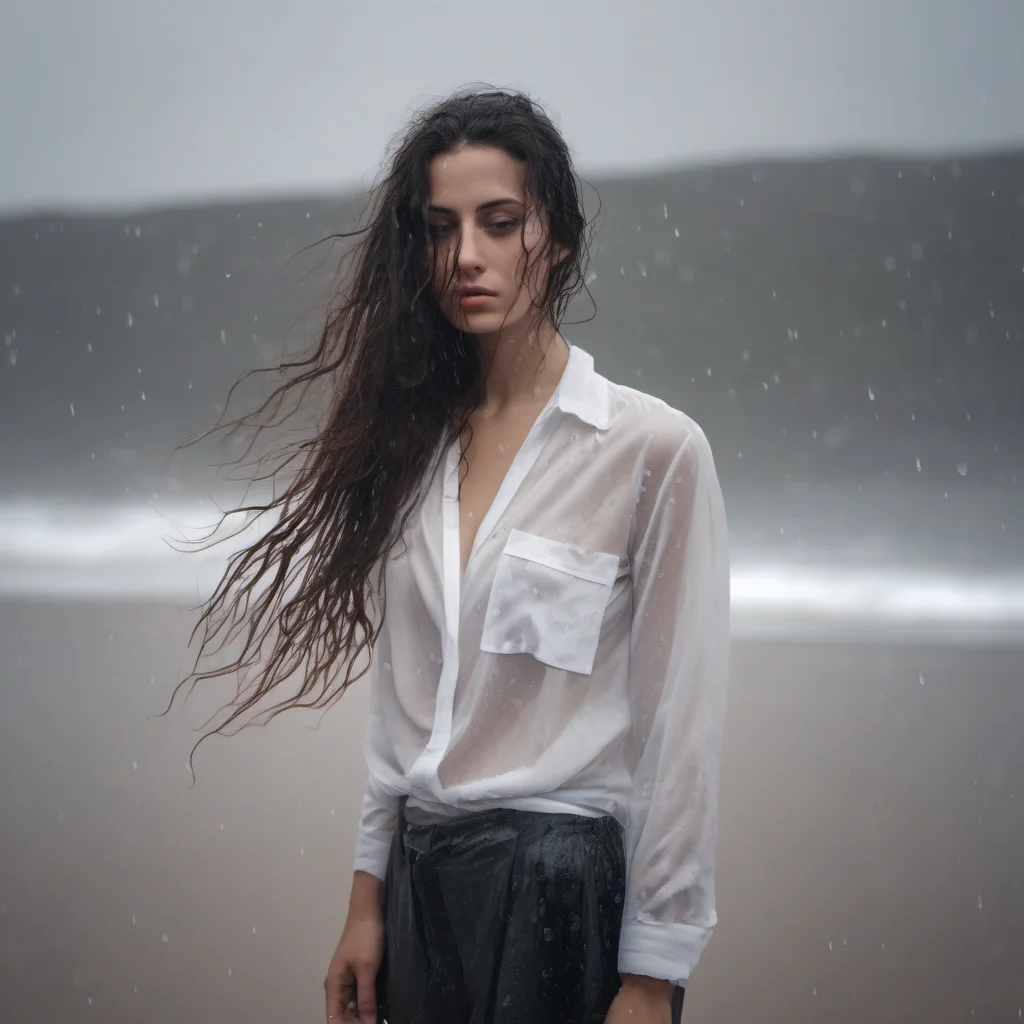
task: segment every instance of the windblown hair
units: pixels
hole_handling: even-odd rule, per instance
[[[385,177],[370,190],[367,226],[327,238],[361,238],[342,257],[318,342],[303,358],[249,371],[227,394],[255,372],[290,375],[253,414],[213,425],[185,442],[191,445],[214,431],[279,425],[257,422],[268,406],[276,412],[292,389],[326,385],[328,400],[312,437],[284,448],[284,465],[298,459],[300,467],[280,496],[265,504],[246,504],[223,514],[276,514],[276,521],[258,540],[234,554],[191,635],[204,626],[204,636],[191,673],[176,686],[165,715],[183,683],[239,673],[233,714],[198,741],[221,731],[296,672],[302,682],[298,694],[269,708],[271,718],[291,707],[328,707],[368,670],[369,663],[353,677],[354,664],[365,649],[370,657],[385,615],[385,562],[422,500],[424,484],[436,458],[461,435],[470,413],[482,403],[485,371],[474,337],[455,328],[443,314],[435,294],[427,212],[429,200],[428,166],[432,158],[471,144],[497,147],[523,163],[527,203],[535,207],[547,229],[543,248],[529,255],[546,261],[556,245],[569,253],[551,266],[543,296],[534,296],[535,309],[558,328],[572,299],[585,288],[592,231],[585,217],[570,153],[559,131],[538,104],[520,91],[462,88],[415,116],[390,145],[397,145]],[[213,671],[195,671],[209,643],[228,626],[223,641],[246,633],[243,649],[234,661]],[[256,663],[260,668],[251,693],[243,698],[242,674]],[[345,663],[344,679],[331,689],[337,662]],[[262,651],[272,633],[272,649],[261,665]],[[371,613],[375,594],[379,600],[379,616]],[[348,258],[354,263],[350,275],[342,269]]]

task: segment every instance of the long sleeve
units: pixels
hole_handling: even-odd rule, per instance
[[[363,870],[384,881],[391,843],[398,817],[398,799],[383,792],[375,783],[372,776],[368,776],[364,794],[358,832],[353,870]]]
[[[694,423],[685,441],[653,445],[634,524],[633,574],[634,602],[630,642],[630,695],[637,762],[626,830],[627,888],[620,939],[619,970],[685,983],[708,942],[717,919],[715,904],[715,858],[717,841],[719,767],[726,710],[729,655],[729,554],[724,504],[710,448],[702,431]]]

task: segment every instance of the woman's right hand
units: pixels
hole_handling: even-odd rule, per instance
[[[324,983],[328,1024],[339,1024],[343,1021],[358,1021],[362,1024],[377,1024],[376,978],[383,959],[384,945],[384,928],[382,915],[371,913],[354,917],[350,914],[334,954]]]

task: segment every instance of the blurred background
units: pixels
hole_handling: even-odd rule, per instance
[[[210,683],[157,719],[197,655],[195,607],[217,581],[232,543],[190,554],[178,539],[212,526],[243,489],[220,468],[246,441],[171,450],[220,415],[231,383],[314,333],[341,247],[313,242],[354,228],[389,141],[415,109],[470,81],[524,88],[555,117],[574,153],[597,230],[589,286],[561,333],[591,353],[602,375],[659,396],[700,421],[712,443],[730,517],[735,641],[721,798],[718,929],[690,983],[684,1019],[695,1022],[1011,1021],[1024,1014],[1024,684],[1024,9],[1018,0],[778,0],[472,3],[182,0],[175,4],[37,2],[0,8],[0,772],[0,1021],[320,1021],[323,978],[345,919],[360,792],[366,689],[358,684],[326,714],[291,711],[266,727],[203,743],[190,776],[187,755],[235,687]],[[236,391],[235,416],[262,391]]]

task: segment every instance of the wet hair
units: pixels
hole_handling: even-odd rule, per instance
[[[270,707],[270,719],[290,707],[328,707],[365,673],[385,614],[384,563],[422,500],[422,490],[436,458],[461,435],[471,412],[482,403],[485,371],[474,337],[455,328],[443,314],[435,294],[428,220],[430,160],[466,145],[495,146],[523,164],[526,201],[543,218],[545,241],[526,258],[523,277],[529,273],[529,256],[547,262],[555,245],[568,253],[551,266],[542,295],[533,297],[537,315],[559,327],[571,300],[585,288],[593,226],[584,215],[578,179],[564,138],[540,105],[521,91],[465,86],[418,113],[390,143],[385,176],[370,189],[366,226],[327,239],[358,239],[341,258],[318,340],[305,357],[250,371],[227,394],[253,373],[268,372],[288,377],[253,414],[213,425],[185,442],[191,445],[216,430],[266,429],[258,419],[296,389],[327,388],[323,414],[311,437],[284,448],[281,468],[297,460],[299,467],[280,496],[264,504],[246,504],[223,514],[277,517],[260,538],[232,555],[191,636],[202,626],[205,633],[191,673],[176,686],[165,714],[183,684],[238,673],[234,710],[223,723],[196,742],[221,731],[295,673],[301,685],[297,694]],[[195,671],[210,642],[224,630],[223,640],[244,635],[242,651],[233,662],[211,671]],[[241,678],[254,664],[260,668],[248,695]],[[353,676],[355,662],[363,650],[367,666]],[[332,687],[340,661],[345,675]]]

